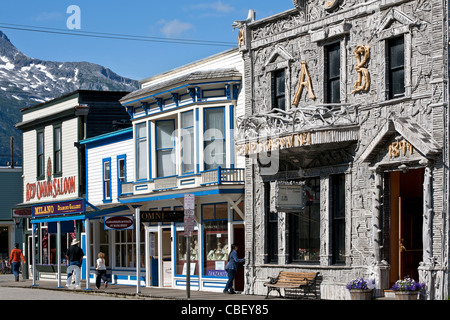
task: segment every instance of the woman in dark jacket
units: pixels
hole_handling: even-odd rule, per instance
[[[231,247],[231,251],[228,260],[228,262],[225,268],[228,274],[228,280],[225,288],[223,292],[225,293],[234,294],[235,292],[233,288],[233,281],[237,270],[238,264],[239,263],[245,262],[245,259],[239,259],[237,254],[238,246],[232,243]]]

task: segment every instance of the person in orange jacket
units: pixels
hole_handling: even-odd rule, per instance
[[[26,262],[22,252],[19,248],[19,244],[15,242],[15,247],[11,252],[9,260],[9,262],[12,266],[12,270],[14,274],[15,278],[15,281],[19,281],[19,272],[21,260],[22,259],[24,263]]]

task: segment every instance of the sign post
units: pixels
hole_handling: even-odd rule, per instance
[[[191,239],[194,228],[195,201],[195,196],[192,194],[185,194],[184,197],[184,235],[186,238],[186,264],[187,262],[186,269],[186,290],[187,298],[190,299],[190,276],[191,272],[190,267],[190,255]]]

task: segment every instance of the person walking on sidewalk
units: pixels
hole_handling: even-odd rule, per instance
[[[77,239],[73,239],[71,245],[68,249],[66,253],[66,257],[69,262],[69,266],[70,266],[74,265],[79,267],[80,268],[79,272],[81,272],[80,269],[81,271],[82,262],[84,254],[83,250],[78,246],[79,242]],[[72,276],[72,272],[68,272],[67,277],[68,282],[70,280],[68,279]]]
[[[238,246],[232,243],[231,248],[231,252],[229,256],[227,266],[226,264],[225,271],[226,269],[228,275],[228,279],[227,283],[223,292],[225,293],[234,294],[235,292],[233,288],[233,283],[236,272],[237,272],[238,264],[239,263],[245,262],[245,258],[239,259],[237,254]]]
[[[22,252],[19,248],[19,244],[15,242],[15,247],[11,252],[9,260],[10,265],[12,266],[12,270],[15,277],[15,281],[19,281],[19,272],[20,268],[21,260],[22,259],[24,263],[26,262]]]
[[[98,253],[98,258],[96,261],[96,268],[97,272],[96,283],[96,288],[98,289],[100,288],[101,280],[103,280],[106,289],[108,285],[106,274],[105,255],[102,251]]]

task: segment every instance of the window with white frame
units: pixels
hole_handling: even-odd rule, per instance
[[[140,123],[136,125],[136,131],[135,129],[136,135],[136,180],[143,180],[147,179],[147,153],[148,155],[147,148],[147,123]]]
[[[130,230],[114,231],[114,245],[115,267],[118,268],[136,268],[136,234],[134,229]],[[140,250],[142,256],[140,258],[141,267],[145,267],[145,261],[144,257],[145,251],[145,234],[144,225],[140,224],[141,232],[140,231],[141,238],[139,241],[141,247]]]
[[[119,156],[117,160],[118,168],[118,179],[121,183],[125,183],[126,181],[126,157],[124,154],[123,156]]]
[[[43,130],[39,130],[38,132],[37,130],[37,179],[40,180],[44,179],[45,175],[45,165],[44,144],[44,132]]]
[[[172,176],[176,174],[175,147],[174,131],[175,129],[175,122],[172,118],[168,120],[162,120],[156,121],[156,150],[157,172],[157,177],[163,177]]]
[[[208,108],[204,110],[204,170],[209,170],[217,168],[219,166],[225,167],[226,163],[226,148],[225,141],[226,143],[225,132],[225,107],[215,107],[213,108]]]
[[[181,130],[182,152],[182,174],[194,173],[194,115],[192,110],[181,114]]]
[[[56,125],[58,126],[54,126],[54,175],[57,176],[61,176],[62,172],[62,130],[61,125]]]
[[[111,160],[112,159],[108,158],[103,160],[103,200],[110,200],[112,199],[111,192]]]

